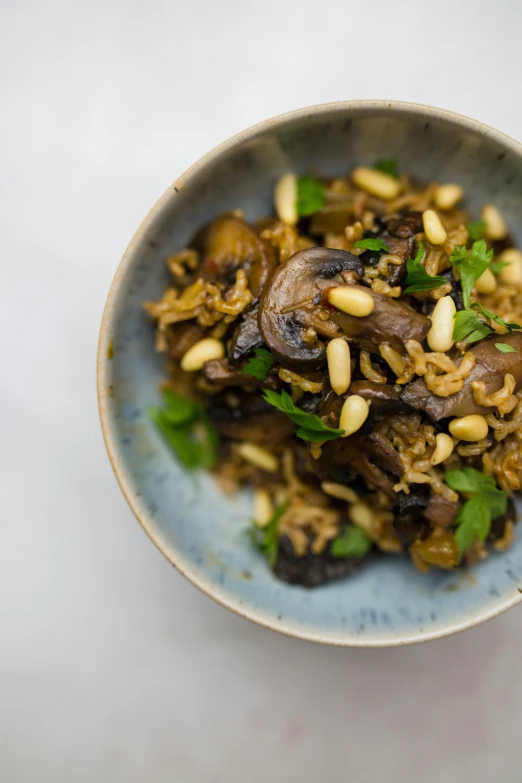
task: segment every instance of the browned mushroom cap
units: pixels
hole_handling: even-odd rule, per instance
[[[233,215],[224,215],[211,222],[200,230],[192,240],[191,246],[202,254],[202,262],[198,274],[208,280],[217,279],[233,282],[236,272],[240,267],[247,275],[254,305],[256,303],[262,290],[272,273],[275,266],[274,252],[270,244],[260,238],[252,228],[239,218]]]
[[[380,345],[384,342],[388,343],[397,350],[404,353],[404,345],[406,341],[411,339],[422,343],[431,326],[431,321],[425,316],[410,309],[400,302],[378,293],[367,287],[359,286],[354,286],[372,297],[374,301],[374,309],[370,315],[363,317],[349,315],[336,309],[330,316],[330,320],[340,328],[346,336],[352,337],[359,346],[369,351],[378,353]]]
[[[421,378],[408,385],[401,394],[401,399],[415,409],[424,410],[434,422],[447,417],[459,417],[471,414],[492,413],[492,409],[475,404],[471,382],[476,381],[483,381],[487,395],[503,387],[505,373],[509,373],[514,376],[517,390],[522,384],[522,333],[516,332],[507,335],[492,335],[473,346],[470,351],[475,355],[476,363],[464,383],[462,390],[448,397],[437,397],[427,387],[425,381]],[[516,349],[511,353],[502,353],[494,346],[498,341],[507,344]]]
[[[361,277],[364,267],[356,257],[345,251],[319,247],[299,251],[277,269],[261,297],[258,321],[260,330],[265,342],[272,353],[284,364],[303,370],[319,369],[325,360],[325,347],[319,340],[313,344],[307,344],[302,337],[307,324],[309,315],[320,300],[325,289],[331,286],[331,280],[344,271],[352,271]]]

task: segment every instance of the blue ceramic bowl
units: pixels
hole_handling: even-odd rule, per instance
[[[287,170],[332,175],[341,174],[358,164],[366,165],[383,156],[397,157],[401,166],[424,178],[459,182],[465,187],[469,206],[476,214],[483,202],[492,200],[500,207],[519,243],[522,239],[522,148],[517,142],[477,122],[449,112],[413,104],[365,101],[325,105],[296,111],[265,122],[229,140],[199,161],[164,194],[135,234],[116,273],[103,318],[98,359],[98,390],[102,425],[111,462],[127,500],[146,533],[175,567],[207,594],[239,614],[269,628],[308,640],[347,646],[390,646],[437,638],[479,624],[522,601],[522,535],[506,554],[494,554],[470,571],[418,573],[406,557],[383,556],[370,563],[355,577],[310,591],[276,581],[261,556],[252,549],[245,532],[251,512],[251,497],[246,491],[233,498],[224,497],[209,475],[189,475],[178,465],[146,414],[147,406],[157,401],[163,361],[154,351],[153,329],[142,309],[142,300],[158,298],[168,281],[165,258],[183,247],[197,228],[219,214],[240,207],[250,220],[271,212],[274,182]]]

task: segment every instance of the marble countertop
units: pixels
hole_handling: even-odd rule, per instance
[[[0,553],[1,644],[0,649],[0,779],[6,783],[244,783],[338,782],[445,783],[520,782],[520,730],[522,609],[517,609],[475,630],[423,646],[388,650],[345,650],[324,648],[277,636],[238,618],[199,593],[172,569],[135,522],[111,473],[100,433],[95,399],[94,368],[98,326],[111,277],[129,239],[151,205],[180,172],[218,142],[261,119],[303,105],[346,98],[387,97],[435,104],[470,114],[522,140],[520,32],[522,5],[514,0],[468,4],[333,0],[320,4],[309,1],[193,0],[189,3],[134,0],[43,3],[7,0],[0,9],[0,174],[3,372],[1,377],[3,541]]]

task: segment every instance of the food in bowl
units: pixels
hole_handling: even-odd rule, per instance
[[[497,207],[487,203],[475,222],[462,206],[466,194],[458,184],[423,183],[398,170],[395,160],[385,158],[371,167],[356,167],[349,176],[330,179],[285,174],[274,187],[275,213],[249,225],[240,210],[216,218],[197,232],[187,247],[166,260],[173,280],[159,301],[145,303],[145,309],[157,324],[156,349],[167,356],[163,408],[151,408],[151,415],[176,455],[188,468],[210,468],[225,492],[244,486],[254,489],[252,539],[280,579],[311,587],[352,574],[374,553],[408,553],[417,569],[454,569],[511,546],[516,521],[512,496],[519,489],[522,472],[522,258]]]

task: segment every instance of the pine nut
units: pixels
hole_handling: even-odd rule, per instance
[[[431,465],[436,465],[445,461],[452,453],[454,449],[454,443],[452,438],[445,433],[438,433],[435,438],[436,442],[435,449],[430,459]]]
[[[499,273],[500,278],[503,283],[514,286],[518,288],[522,288],[522,252],[516,248],[508,248],[499,255],[498,260],[500,262],[507,263],[508,265],[502,268]]]
[[[236,451],[243,459],[262,470],[269,472],[276,472],[278,469],[278,462],[274,455],[265,449],[252,443],[245,442],[240,444],[236,447]]]
[[[495,276],[491,270],[488,268],[484,270],[484,271],[475,282],[475,288],[478,293],[487,294],[494,292],[497,288],[497,284]]]
[[[329,302],[338,309],[350,315],[358,317],[364,317],[369,315],[373,312],[375,305],[374,300],[369,293],[353,286],[340,286],[329,289],[327,296]]]
[[[339,429],[344,430],[344,435],[341,437],[347,437],[357,431],[363,425],[367,418],[369,413],[369,404],[365,399],[358,395],[350,395],[344,402],[341,412],[339,424]]]
[[[186,372],[194,372],[200,370],[207,361],[223,358],[225,351],[223,343],[215,338],[204,338],[193,345],[184,355],[181,360],[181,369]]]
[[[354,503],[358,501],[358,497],[354,490],[345,485],[327,481],[321,482],[321,489],[324,493],[336,498],[350,503]]]
[[[431,244],[438,245],[443,245],[447,238],[447,234],[437,213],[433,210],[429,209],[424,212],[422,216],[425,236]]]
[[[502,215],[496,206],[492,204],[485,204],[482,210],[481,219],[486,223],[485,236],[487,239],[494,240],[500,240],[506,237],[507,233],[507,227]]]
[[[273,505],[269,494],[267,490],[259,488],[254,491],[253,506],[253,513],[254,523],[259,527],[264,527],[269,523],[272,518],[274,511]]]
[[[461,201],[464,195],[464,190],[460,185],[452,183],[447,183],[437,187],[434,194],[434,201],[437,208],[443,210],[452,210]]]
[[[480,415],[469,415],[462,417],[453,419],[449,424],[450,433],[457,439],[471,442],[475,442],[481,440],[487,436],[488,432],[488,425],[484,416]]]
[[[452,335],[455,324],[454,318],[456,311],[456,307],[452,298],[448,295],[438,300],[431,316],[432,325],[426,337],[428,344],[432,351],[441,352],[446,352],[450,350],[454,343]]]
[[[374,519],[371,509],[364,503],[358,502],[351,505],[348,510],[348,517],[352,523],[362,528],[367,533],[371,536],[372,532]]]
[[[348,343],[344,340],[340,338],[335,338],[328,343],[326,353],[330,383],[335,393],[339,395],[343,394],[348,390],[351,379],[351,368],[350,351]]]
[[[359,188],[376,197],[386,201],[392,200],[398,196],[401,186],[400,181],[378,170],[364,167],[358,167],[353,170],[352,175],[353,183]]]
[[[294,225],[298,222],[297,205],[297,178],[295,174],[291,173],[287,173],[280,178],[275,186],[274,195],[274,202],[277,214],[280,221],[288,225]]]

